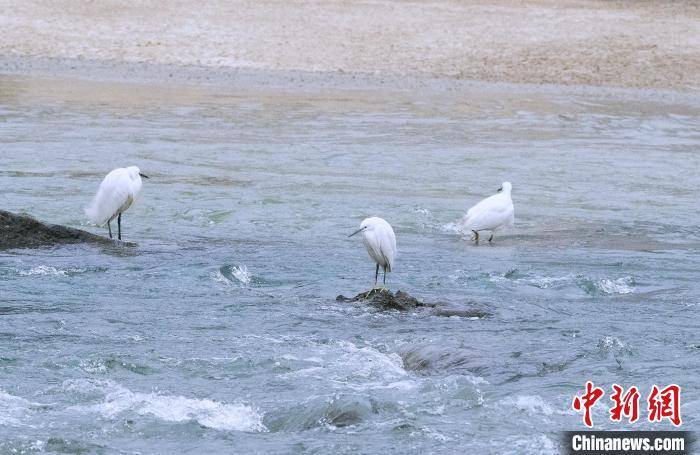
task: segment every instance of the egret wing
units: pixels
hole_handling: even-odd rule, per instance
[[[393,270],[396,253],[396,239],[392,228],[388,225],[378,233],[380,250],[386,264],[388,272]]]
[[[512,201],[509,207],[506,224],[507,226],[512,227],[514,226],[514,207],[512,203]]]
[[[491,230],[497,228],[506,223],[513,217],[513,209],[512,202],[501,195],[495,195],[481,201],[469,210],[461,222],[466,229],[477,230]]]
[[[90,204],[85,210],[87,217],[94,223],[98,225],[103,225],[115,217],[121,208],[127,204],[132,196],[130,180],[128,176],[123,169],[116,169],[108,174],[102,182],[95,197]]]
[[[468,210],[466,215],[463,217],[462,222],[463,226],[467,229],[474,229],[479,225],[484,213],[489,210],[489,209],[493,203],[492,199],[497,196],[491,196],[482,200],[478,203],[473,206]]]
[[[368,253],[375,262],[381,266],[385,266],[387,263],[385,258],[382,252],[380,242],[380,236],[376,232],[372,231],[366,231],[363,236],[363,241]]]

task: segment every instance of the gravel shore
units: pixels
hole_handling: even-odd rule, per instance
[[[405,1],[313,1],[297,2],[212,0],[202,4],[196,2],[32,1],[1,1],[0,69],[1,73],[28,72],[41,61],[99,62],[97,66],[120,63],[313,73],[325,72],[537,84],[555,84],[664,89],[691,91],[700,89],[700,3],[689,1],[574,1],[534,0],[409,2]]]

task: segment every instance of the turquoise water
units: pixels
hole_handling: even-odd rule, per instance
[[[185,94],[136,85],[57,85],[0,78],[0,181],[2,208],[107,235],[106,230],[88,225],[81,211],[111,168],[135,164],[152,178],[144,183],[143,198],[123,216],[124,238],[138,246],[72,246],[0,252],[0,453],[454,453],[557,453],[561,430],[582,429],[581,417],[570,409],[572,399],[589,379],[609,391],[612,383],[639,387],[645,397],[652,384],[681,384],[683,429],[698,429],[700,357],[698,188],[700,163],[697,102],[641,102],[631,98],[569,94],[565,91],[445,94],[283,93],[229,93],[215,89]],[[359,238],[347,238],[365,216],[384,216],[396,230],[399,256],[388,286],[457,308],[480,308],[491,315],[481,319],[433,316],[428,310],[402,314],[334,300],[338,294],[353,295],[369,287],[375,270]],[[478,247],[455,230],[455,223],[471,204],[494,192],[504,180],[512,181],[517,227]],[[594,408],[594,423],[601,429],[667,429],[671,426],[640,421],[633,427],[609,422],[607,403]]]

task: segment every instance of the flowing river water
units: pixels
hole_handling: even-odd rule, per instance
[[[0,208],[106,235],[106,229],[90,226],[82,213],[104,175],[114,167],[137,165],[151,178],[145,181],[141,199],[123,217],[124,238],[137,246],[68,246],[0,252],[0,453],[558,453],[561,431],[584,428],[580,416],[571,409],[571,401],[589,379],[608,391],[613,383],[640,388],[644,397],[652,385],[681,384],[683,429],[697,429],[700,410],[700,267],[697,188],[700,184],[700,102],[695,97],[646,100],[634,92],[597,95],[554,87],[547,90],[477,86],[459,93],[249,90],[49,80],[0,77]],[[335,300],[338,294],[353,295],[371,286],[375,268],[358,237],[347,238],[364,217],[383,216],[396,230],[399,255],[388,287],[455,308],[479,308],[486,318],[444,317],[427,310],[395,312]],[[470,206],[496,190],[505,179],[513,183],[516,227],[477,247],[455,224]],[[629,429],[608,419],[609,397],[592,412],[596,428]],[[644,401],[637,429],[670,429],[671,425],[646,422]]]

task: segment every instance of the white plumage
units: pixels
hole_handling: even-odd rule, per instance
[[[464,230],[471,230],[475,235],[476,242],[479,242],[479,231],[491,231],[491,236],[488,242],[492,241],[495,231],[500,228],[514,225],[514,209],[511,197],[512,186],[510,182],[504,182],[498,193],[494,195],[484,199],[469,209],[467,213],[461,221],[461,225]]]
[[[386,271],[391,272],[395,264],[396,250],[396,239],[395,234],[390,224],[383,219],[378,217],[371,217],[362,221],[360,228],[349,236],[362,232],[363,236],[363,242],[369,255],[376,262],[375,283],[375,287],[377,282],[380,265],[384,271],[384,285],[386,282]]]
[[[85,213],[91,222],[99,226],[108,225],[111,239],[111,227],[110,223],[114,218],[118,218],[119,222],[119,238],[121,241],[121,214],[125,211],[136,201],[140,194],[142,187],[142,177],[149,178],[140,173],[139,167],[134,166],[124,168],[117,168],[108,173],[101,183],[97,192],[89,206],[85,208]]]

